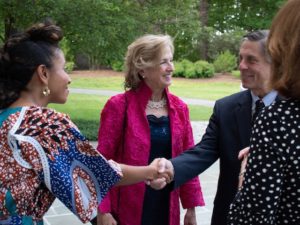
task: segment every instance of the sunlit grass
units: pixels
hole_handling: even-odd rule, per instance
[[[91,95],[83,94],[70,94],[67,103],[62,105],[56,104],[51,104],[48,106],[55,109],[58,111],[68,114],[73,122],[78,126],[82,133],[86,136],[91,140],[96,140],[99,126],[100,114],[105,104],[109,97]],[[208,107],[200,106],[189,106],[190,112],[190,119],[193,121],[208,120],[212,112],[212,108]],[[115,129],[120,129],[119,127]]]
[[[70,94],[67,103],[62,105],[56,104],[51,104],[48,106],[55,109],[58,111],[68,114],[73,122],[76,124],[81,131],[88,139],[92,140],[96,140],[99,126],[100,113],[104,105],[108,98],[108,97],[90,95],[80,94]]]
[[[238,91],[239,91],[239,82],[221,82],[215,81],[217,82],[206,81],[192,80],[178,79],[174,79],[172,85],[170,86],[170,90],[175,94],[180,97],[195,98],[211,100],[216,100],[223,97],[234,93]]]
[[[75,76],[75,77],[71,75],[72,81],[71,86],[69,87],[76,88],[92,89],[96,89],[111,90],[120,91],[124,90],[123,86],[124,82],[124,78],[121,76],[115,77],[117,76],[105,77],[81,77]]]
[[[49,106],[61,112],[67,113],[82,132],[85,135],[91,140],[96,140],[99,126],[100,114],[104,105],[109,98],[110,97],[105,96],[82,94],[74,94],[74,93],[69,96],[67,103],[63,105],[52,104]],[[180,97],[205,99],[210,100],[215,100],[239,91],[239,86],[240,84],[238,80],[228,81],[213,81],[210,79],[199,79],[195,80],[189,79],[173,78],[173,82],[170,88],[171,92]],[[124,91],[123,86],[124,78],[120,72],[120,75],[108,76],[85,76],[78,73],[75,75],[71,75],[72,81],[71,88],[93,89],[118,91],[120,92]],[[193,105],[189,105],[190,115],[191,121],[207,121],[212,113],[212,108],[203,106]]]
[[[183,79],[173,78],[173,82],[170,89],[174,94],[181,97],[194,98],[204,99],[211,100],[216,100],[223,97],[234,93],[239,91],[239,86],[240,84],[238,80],[231,82],[221,82],[217,81],[213,82],[211,80],[199,79],[194,80],[192,79]],[[71,88],[96,89],[122,91],[124,90],[123,86],[124,80],[124,76],[96,77],[74,77],[73,78],[71,74],[72,80]]]

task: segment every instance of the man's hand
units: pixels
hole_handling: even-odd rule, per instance
[[[240,190],[242,187],[242,186],[244,179],[244,174],[246,170],[247,161],[249,152],[249,147],[247,147],[243,149],[239,152],[238,158],[241,160],[242,160],[240,172],[239,177],[238,189]]]
[[[244,159],[245,155],[247,157],[248,156],[250,147],[247,147],[241,150],[240,151],[238,155],[238,159],[240,160]]]

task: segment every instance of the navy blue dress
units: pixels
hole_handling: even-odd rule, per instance
[[[165,225],[169,224],[169,211],[170,193],[171,189],[168,184],[164,189],[160,190],[155,190],[148,186],[146,188],[144,199],[142,218],[142,225]],[[149,163],[151,163],[154,159],[159,157],[163,157],[168,159],[171,158],[171,139],[170,124],[168,116],[163,116],[159,118],[153,115],[148,115],[147,118],[150,126],[151,136],[151,148],[149,158]]]

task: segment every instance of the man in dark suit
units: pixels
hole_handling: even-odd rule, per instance
[[[242,41],[239,53],[239,69],[241,73],[241,79],[243,87],[249,89],[244,91],[228,96],[216,101],[207,129],[202,139],[196,146],[173,159],[161,161],[162,168],[174,170],[174,186],[175,188],[183,184],[190,179],[200,174],[208,168],[216,161],[220,158],[220,173],[218,183],[217,191],[214,202],[214,206],[211,225],[221,225],[226,224],[229,207],[237,192],[239,173],[241,166],[241,162],[238,158],[239,151],[249,145],[250,141],[251,125],[254,118],[256,106],[256,101],[269,105],[275,100],[277,93],[269,88],[270,74],[270,65],[271,61],[265,47],[268,31],[256,31],[245,35]],[[153,182],[153,188],[157,187],[157,183]]]

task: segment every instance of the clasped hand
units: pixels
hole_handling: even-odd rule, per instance
[[[174,175],[174,169],[172,163],[168,160],[164,158],[156,158],[158,159],[153,160],[151,164],[150,165],[156,166],[158,173],[158,177],[154,179],[146,181],[146,184],[149,185],[154,189],[159,190],[163,188],[169,183],[173,181]]]

